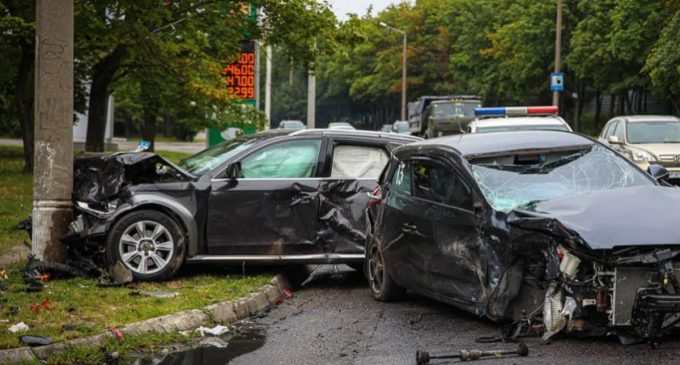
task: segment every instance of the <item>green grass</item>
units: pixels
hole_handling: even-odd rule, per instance
[[[193,154],[179,152],[169,151],[157,151],[157,154],[169,160],[174,163],[178,163],[182,160],[187,158],[191,156]]]
[[[94,279],[84,278],[61,279],[48,281],[44,290],[36,293],[26,292],[22,276],[21,267],[17,265],[8,269],[7,290],[0,292],[0,317],[10,322],[0,324],[0,348],[12,348],[20,345],[17,334],[10,333],[7,328],[16,323],[24,321],[31,329],[23,334],[49,336],[55,341],[70,339],[101,333],[112,326],[120,327],[126,324],[188,309],[194,309],[225,300],[232,300],[243,296],[269,282],[271,275],[242,276],[223,270],[207,270],[197,266],[189,267],[175,279],[169,281],[154,283],[135,283],[125,287],[99,287]],[[179,296],[172,298],[155,298],[137,294],[141,291],[155,291],[157,290],[178,292]],[[43,302],[47,298],[50,308],[46,310],[33,311],[30,305]]]
[[[48,358],[46,362],[47,365],[69,365],[74,364],[85,365],[106,364],[106,354],[116,352],[122,358],[131,353],[137,353],[141,352],[146,353],[159,352],[166,344],[184,344],[188,343],[192,340],[192,336],[185,336],[175,332],[170,333],[149,333],[141,335],[127,336],[121,341],[112,338],[107,340],[100,346],[82,346],[70,347],[59,353],[53,355]],[[20,364],[23,365],[40,365],[44,363],[37,361]]]
[[[10,248],[28,240],[28,236],[25,231],[20,231],[16,229],[17,224],[31,213],[32,205],[32,175],[23,173],[24,162],[23,157],[23,149],[20,147],[6,146],[0,146],[0,254],[4,253]]]

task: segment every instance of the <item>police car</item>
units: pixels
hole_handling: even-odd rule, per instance
[[[526,130],[552,130],[573,131],[568,123],[558,115],[559,110],[557,106],[537,106],[533,107],[498,107],[476,108],[475,113],[476,119],[469,123],[467,130],[470,133],[483,133]]]

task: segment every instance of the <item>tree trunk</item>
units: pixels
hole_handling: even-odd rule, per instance
[[[22,52],[16,81],[16,85],[15,107],[21,124],[25,165],[23,170],[28,173],[33,172],[34,146],[34,76],[35,54],[35,47],[33,43],[25,43],[21,45]]]
[[[149,150],[154,152],[155,148],[156,124],[156,112],[153,108],[149,106],[145,106],[143,116],[143,127],[141,133],[143,140],[150,142]]]
[[[109,87],[115,75],[127,53],[127,49],[122,46],[118,46],[108,55],[96,64],[93,68],[92,80],[89,98],[88,115],[88,121],[86,145],[86,151],[99,152],[104,152],[104,142],[108,105],[108,97],[110,93]]]
[[[609,116],[607,117],[611,118],[614,116],[616,104],[616,98],[617,100],[616,94],[611,94],[610,99],[610,105]]]

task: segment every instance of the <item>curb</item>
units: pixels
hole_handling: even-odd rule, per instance
[[[274,277],[269,284],[265,285],[246,297],[233,301],[225,301],[198,309],[187,310],[130,324],[120,329],[126,335],[137,335],[149,332],[163,332],[192,330],[206,324],[217,323],[228,325],[262,312],[280,303],[284,289],[289,289],[289,284],[285,277],[279,274]],[[114,336],[109,331],[101,334],[57,343],[49,345],[36,347],[23,347],[5,350],[0,350],[0,364],[7,364],[45,360],[53,354],[60,352],[67,348],[79,346],[95,346]]]

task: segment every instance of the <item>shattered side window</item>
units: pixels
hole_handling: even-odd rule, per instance
[[[410,165],[408,165],[403,162],[401,162],[394,173],[392,177],[391,186],[391,190],[398,193],[406,195],[411,195],[411,172]]]
[[[530,164],[518,163],[524,160],[513,155],[494,157],[471,162],[474,177],[487,200],[496,210],[508,212],[518,207],[527,206],[537,202],[605,190],[655,184],[644,172],[630,164],[621,157],[602,146],[596,145],[586,149],[548,153],[537,156],[536,163]]]
[[[454,170],[444,165],[422,161],[414,162],[414,195],[420,198],[451,206],[470,210],[472,207],[472,194],[468,187],[464,184]]]
[[[386,165],[389,158],[386,151],[380,147],[349,145],[337,145],[333,151],[333,163],[332,167],[331,178],[348,178],[352,179],[363,178],[377,179]]]
[[[317,164],[321,141],[319,140],[299,140],[281,143],[269,146],[255,152],[241,161],[241,170],[243,178],[306,178],[313,177]]]

